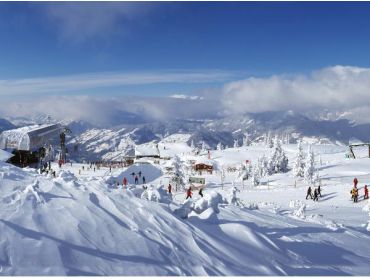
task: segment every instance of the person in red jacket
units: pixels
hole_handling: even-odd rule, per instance
[[[364,190],[364,199],[368,199],[369,198],[368,193],[368,189],[367,185],[365,185]]]
[[[356,189],[358,182],[357,177],[356,179],[355,177],[353,183],[354,181],[354,186]]]
[[[168,193],[172,193],[172,187],[170,183],[168,186]]]
[[[127,180],[125,176],[123,179],[123,185],[126,186],[127,184]]]
[[[191,198],[192,198],[192,194],[191,187],[189,187],[187,191],[187,195],[186,199]]]

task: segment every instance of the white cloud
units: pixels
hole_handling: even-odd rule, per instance
[[[315,71],[308,75],[302,75],[290,76],[278,75],[265,78],[249,78],[244,80],[236,81],[226,84],[223,89],[223,104],[234,113],[292,110],[302,111],[323,108],[334,110],[338,110],[349,109],[370,104],[370,68],[363,68],[347,66],[334,66]]]
[[[105,39],[112,35],[126,33],[129,31],[129,24],[135,21],[136,24],[140,23],[145,15],[152,10],[153,4],[149,3],[121,2],[53,2],[46,5],[46,15],[51,24],[56,27],[61,38],[74,43],[81,43],[93,39]]]
[[[75,92],[79,90],[130,85],[160,84],[161,83],[203,83],[224,81],[234,76],[232,72],[219,71],[215,70],[197,71],[185,70],[187,71],[157,72],[127,73],[106,73],[84,74],[67,76],[53,77],[46,77],[25,79],[9,80],[0,80],[0,95],[30,94],[35,93],[41,94],[52,93]]]
[[[200,96],[189,95],[179,94],[174,94],[168,97],[173,98],[182,99],[195,100],[203,100],[204,98]]]

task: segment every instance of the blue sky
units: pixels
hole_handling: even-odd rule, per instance
[[[31,88],[28,79],[38,78],[48,86],[41,89],[39,83],[34,91],[57,93],[103,95],[152,95],[191,94],[221,88],[225,83],[250,77],[265,77],[277,74],[307,74],[314,70],[336,65],[349,65],[366,68],[370,66],[370,3],[313,2],[150,2],[100,3],[0,2],[0,80],[4,83],[1,94],[24,94],[25,88],[19,85],[24,83]],[[114,86],[108,86],[109,82],[91,83],[87,86],[76,86],[76,78],[90,73],[96,74],[83,84],[95,79],[103,80],[111,74],[135,76],[132,82],[119,82]],[[56,78],[66,84],[73,80],[68,89],[62,89],[49,81],[48,77]],[[146,79],[148,75],[158,77],[163,74],[168,79],[155,79],[147,83],[136,82],[142,78]],[[189,73],[206,76],[193,82]],[[38,83],[31,79],[31,84]]]

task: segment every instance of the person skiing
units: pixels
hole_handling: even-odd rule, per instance
[[[135,175],[134,171],[133,173],[130,174],[134,177]]]
[[[364,190],[364,199],[368,199],[369,198],[368,195],[368,189],[367,185],[365,185]]]
[[[123,186],[126,186],[127,184],[127,179],[125,176],[123,179]]]
[[[317,188],[315,188],[314,193],[314,198],[313,199],[314,201],[318,201],[318,192]]]
[[[187,191],[187,195],[186,199],[191,198],[192,198],[192,191],[190,186]]]
[[[145,176],[142,177],[143,183],[144,185],[146,182]]]
[[[140,170],[138,173],[139,177],[141,177],[142,173]]]
[[[313,199],[311,186],[310,185],[307,191],[306,200],[307,200],[309,196],[312,200]]]
[[[202,198],[203,196],[203,188],[200,188],[199,192],[198,193]]]
[[[170,183],[168,186],[168,193],[172,193],[172,187]]]
[[[357,187],[355,187],[351,190],[352,198],[354,203],[358,202],[358,191]]]
[[[358,180],[355,176],[353,183],[354,181],[354,187],[357,188]]]
[[[136,174],[135,179],[135,184],[138,184],[138,176]]]
[[[317,189],[318,193],[319,196],[322,197],[321,192],[321,186],[319,185]]]

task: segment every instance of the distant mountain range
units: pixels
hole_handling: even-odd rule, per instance
[[[211,119],[174,119],[166,121],[155,121],[142,118],[134,114],[127,114],[119,117],[127,117],[118,126],[116,119],[110,127],[104,128],[95,126],[88,122],[76,120],[61,120],[72,130],[72,134],[68,136],[68,143],[70,151],[78,149],[75,157],[79,159],[94,160],[102,158],[117,158],[123,154],[132,153],[133,146],[153,141],[157,142],[169,135],[177,133],[191,134],[188,144],[192,142],[200,146],[203,141],[211,148],[215,148],[220,141],[225,146],[233,146],[236,139],[241,145],[244,134],[248,134],[251,140],[260,139],[269,132],[273,135],[290,135],[292,144],[300,137],[311,137],[318,141],[323,140],[327,142],[347,144],[353,138],[366,142],[370,142],[370,124],[362,124],[358,125],[346,119],[336,119],[332,120],[324,119],[313,119],[301,114],[291,111],[279,112],[251,113]],[[19,126],[29,124],[50,121],[50,117],[39,116],[32,119],[17,119],[15,123]],[[15,128],[14,124],[4,119],[0,119],[0,131]]]

